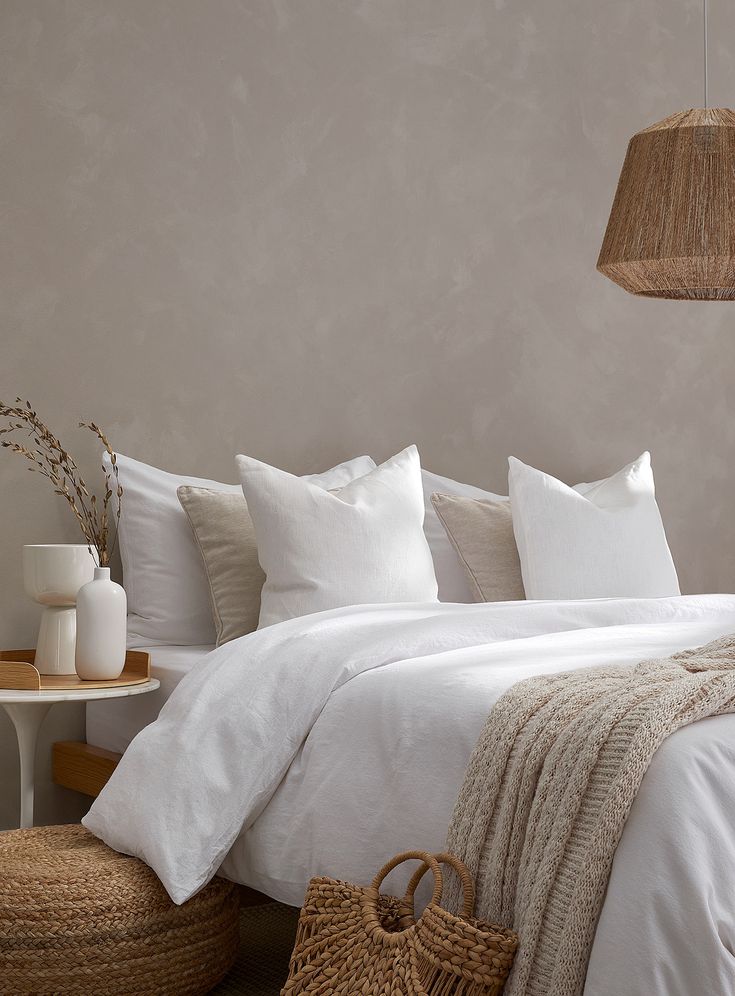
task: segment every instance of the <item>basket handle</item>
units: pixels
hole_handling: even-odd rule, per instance
[[[378,893],[384,880],[391,871],[404,862],[410,860],[420,860],[422,864],[419,870],[419,879],[430,869],[434,876],[434,888],[431,902],[436,905],[440,902],[443,889],[443,877],[440,864],[436,857],[426,851],[406,851],[396,856],[381,868],[372,882],[372,888]],[[415,878],[418,873],[415,873],[411,881]]]
[[[434,889],[431,902],[437,906],[442,898],[443,878],[441,866],[433,855],[424,851],[407,851],[396,856],[379,871],[369,888],[363,891],[361,902],[365,926],[375,940],[389,947],[393,947],[402,944],[407,933],[416,929],[416,923],[412,916],[410,925],[401,930],[390,932],[385,929],[381,923],[378,908],[380,896],[380,888],[387,875],[400,864],[408,860],[418,860],[422,862],[423,874],[425,870],[430,869],[434,876]]]
[[[467,920],[473,916],[475,904],[475,888],[471,874],[465,864],[454,855],[448,852],[433,854],[434,859],[440,864],[445,864],[454,869],[460,879],[463,895],[463,902],[462,915]],[[425,861],[416,871],[409,882],[403,901],[413,908],[415,891],[421,880],[429,869],[429,864]],[[438,902],[441,898],[441,894],[438,901],[432,895],[432,903]]]

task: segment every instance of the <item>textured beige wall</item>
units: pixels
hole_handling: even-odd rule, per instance
[[[72,446],[78,416],[98,419],[122,451],[170,469],[233,480],[232,455],[240,449],[302,473],[364,451],[380,459],[415,440],[427,467],[502,491],[509,452],[573,481],[606,474],[650,447],[661,505],[685,590],[728,590],[735,586],[733,504],[735,313],[732,305],[658,302],[631,298],[596,273],[594,265],[626,142],[634,130],[701,99],[699,3],[692,0],[253,0],[2,0],[0,7],[0,271],[1,397],[28,394]],[[69,513],[14,457],[0,453],[0,644],[32,641],[38,614],[21,591],[20,550],[22,543],[77,539]],[[727,104],[735,82],[735,6],[712,4],[712,98]],[[15,761],[9,724],[0,718],[0,827],[15,820]],[[40,818],[70,815],[74,800],[48,788],[43,770]]]

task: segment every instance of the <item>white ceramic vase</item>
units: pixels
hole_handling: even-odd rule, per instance
[[[76,597],[79,589],[92,579],[96,562],[89,547],[83,544],[43,544],[23,546],[24,585],[27,594],[44,607],[36,647],[35,665],[42,675],[60,675],[75,674]]]
[[[110,569],[106,567],[95,567],[93,579],[82,587],[77,594],[76,672],[82,680],[111,680],[118,677],[124,668],[126,649],[126,629],[127,599],[123,588],[110,579]]]

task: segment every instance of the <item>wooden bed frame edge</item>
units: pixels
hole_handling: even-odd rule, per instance
[[[121,759],[122,755],[84,742],[60,741],[52,744],[52,779],[56,784],[92,797],[99,795]],[[241,907],[257,906],[273,902],[272,898],[243,885],[239,886]]]
[[[122,755],[84,742],[62,741],[53,743],[52,748],[52,776],[54,783],[92,797],[99,795],[118,764]]]

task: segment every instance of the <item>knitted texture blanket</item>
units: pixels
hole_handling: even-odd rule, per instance
[[[493,707],[470,761],[449,829],[448,849],[460,857],[475,875],[478,893],[477,916],[515,928],[520,937],[520,945],[505,996],[577,996],[583,992],[587,965],[615,851],[639,786],[659,744],[676,730],[699,719],[735,711],[735,636],[728,636],[696,649],[629,667],[597,668],[526,680],[512,687]]]

